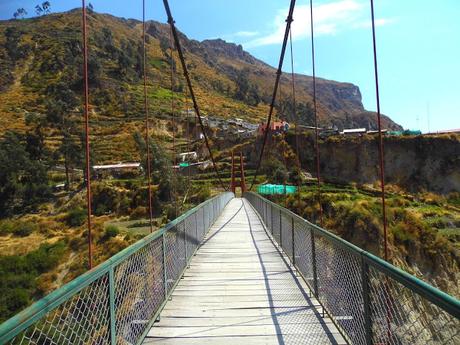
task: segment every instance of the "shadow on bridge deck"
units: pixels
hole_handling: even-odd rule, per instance
[[[347,344],[329,318],[321,316],[321,308],[315,299],[309,297],[309,291],[305,283],[297,277],[286,259],[269,238],[260,220],[250,204],[242,199],[232,199],[211,229],[172,295],[172,300],[168,302],[161,314],[161,320],[153,326],[143,344],[246,344]]]

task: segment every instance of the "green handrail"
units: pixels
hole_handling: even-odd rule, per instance
[[[389,276],[404,286],[418,294],[458,319],[460,319],[460,301],[452,296],[438,289],[416,277],[372,254],[358,247],[330,232],[308,221],[291,211],[253,192],[249,192],[245,193],[259,198],[273,207],[306,224],[313,229],[314,233],[333,242],[353,254],[358,256],[362,256],[365,261],[371,266],[375,268],[379,271]]]
[[[200,209],[211,203],[216,199],[227,193],[222,193],[200,204],[173,220],[157,231],[147,236],[116,254],[109,259],[44,297],[16,315],[6,321],[0,325],[0,344],[3,344],[10,340],[36,322],[49,312],[53,310],[99,278],[108,273],[121,262],[163,235],[182,221],[190,216]]]

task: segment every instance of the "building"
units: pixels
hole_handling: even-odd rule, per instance
[[[365,128],[357,128],[353,129],[345,129],[340,133],[343,135],[354,136],[352,135],[359,136],[363,135],[367,133],[367,129]]]
[[[133,175],[137,175],[143,171],[141,164],[142,163],[136,162],[132,163],[121,163],[101,165],[96,165],[92,166],[92,169],[96,178],[101,178],[109,176],[118,177],[128,175],[132,176]]]
[[[271,123],[270,124],[270,132],[274,134],[278,134],[280,133],[287,132],[289,129],[289,123],[288,123],[284,121],[279,122],[275,121]],[[265,123],[260,123],[258,127],[258,134],[260,135],[264,134],[267,128],[267,124]]]
[[[196,161],[198,158],[197,152],[192,151],[194,152],[190,152],[180,153],[178,154],[179,158],[180,161],[185,162]]]

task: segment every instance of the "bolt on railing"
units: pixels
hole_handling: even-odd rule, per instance
[[[228,202],[234,197],[233,193],[223,193],[199,205],[168,224],[163,228],[128,247],[105,262],[53,292],[7,321],[0,325],[0,344],[140,344],[159,315],[199,245],[214,222]]]
[[[352,344],[387,344],[392,345],[411,344],[460,344],[460,301],[369,253],[355,246],[327,231],[307,221],[290,211],[252,192],[248,192],[243,195],[251,204],[266,225],[267,230],[289,258],[325,311],[348,342]],[[291,231],[287,231],[286,224],[291,224]],[[279,223],[274,219],[279,218]]]

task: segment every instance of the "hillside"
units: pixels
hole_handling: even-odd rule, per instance
[[[41,116],[45,113],[50,113],[50,104],[65,104],[57,112],[65,113],[68,120],[78,124],[81,119],[82,69],[80,15],[80,10],[54,14],[31,19],[0,21],[0,128],[24,131],[31,121],[25,121],[32,115]],[[92,134],[101,141],[94,149],[104,156],[108,150],[117,152],[115,159],[128,159],[133,151],[131,132],[139,128],[143,112],[142,91],[142,79],[141,23],[136,20],[128,20],[105,14],[89,13],[89,63],[92,115]],[[255,58],[238,46],[219,39],[199,42],[180,34],[197,97],[204,114],[225,118],[238,117],[255,122],[264,120],[267,113],[276,69]],[[169,30],[167,25],[149,21],[147,41],[149,88],[149,99],[152,111],[156,115],[171,113],[171,98],[175,101],[176,111],[185,109],[186,91],[176,54],[172,66],[177,67],[174,92],[171,92],[170,72],[171,68]],[[375,116],[363,108],[359,88],[351,84],[319,79],[317,84],[320,124],[324,126],[334,125],[340,128],[361,126],[375,128]],[[311,78],[303,75],[296,75],[297,85],[298,114],[303,124],[312,125],[311,98]],[[292,121],[291,103],[287,95],[290,79],[288,75],[283,75],[281,88],[284,92],[278,105],[279,116]],[[393,129],[401,128],[385,116],[383,126]],[[50,129],[46,138],[52,145],[59,135]],[[57,120],[47,116],[44,127],[55,128]]]

